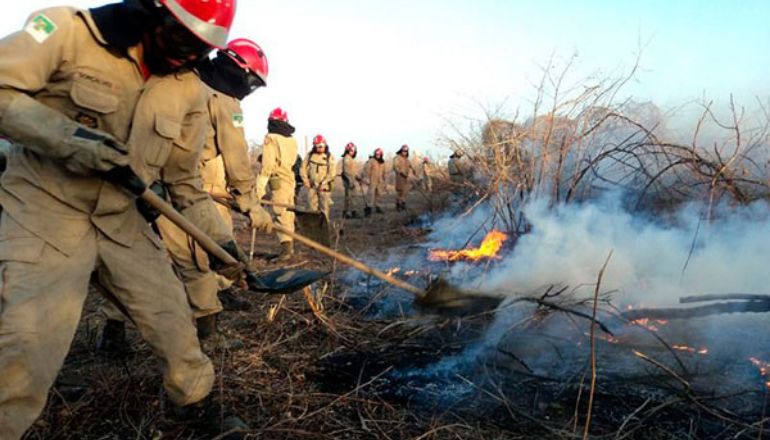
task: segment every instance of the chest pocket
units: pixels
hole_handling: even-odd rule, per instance
[[[155,115],[154,128],[156,134],[162,138],[165,142],[152,143],[154,148],[146,153],[146,160],[148,164],[156,167],[160,167],[164,166],[168,158],[174,143],[181,135],[181,124],[178,122],[162,114]]]
[[[104,124],[101,119],[105,115],[113,113],[118,110],[119,102],[119,97],[84,83],[74,82],[70,91],[70,98],[78,109],[73,116],[74,120],[90,128],[99,129],[104,129]]]

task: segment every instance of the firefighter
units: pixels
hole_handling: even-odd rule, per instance
[[[421,173],[421,186],[423,190],[427,194],[431,193],[433,188],[432,184],[432,180],[434,172],[430,159],[426,156],[427,157],[423,157]]]
[[[332,203],[332,195],[335,172],[335,162],[333,157],[330,152],[325,138],[319,134],[313,138],[313,148],[303,162],[302,171],[303,183],[308,192],[308,208],[312,211],[321,211],[330,219],[330,211]]]
[[[145,183],[163,176],[171,199],[187,218],[229,250],[234,243],[196,173],[205,127],[205,95],[196,76],[183,70],[216,47],[223,48],[235,13],[235,1],[211,2],[204,0],[129,0],[88,10],[63,7],[45,9],[32,15],[23,29],[0,40],[0,133],[14,141],[8,165],[0,184],[0,203],[4,209],[0,222],[0,270],[3,274],[0,323],[0,439],[19,439],[41,412],[76,331],[92,274],[109,283],[116,298],[163,363],[164,388],[170,401],[194,415],[205,406],[215,377],[211,361],[201,351],[184,287],[172,270],[162,245],[137,208],[136,196],[146,190]],[[266,212],[252,208],[253,224],[262,228],[270,223]]]
[[[347,219],[358,218],[358,212],[353,207],[353,200],[356,190],[356,178],[358,174],[356,160],[357,152],[357,148],[355,144],[351,142],[346,145],[342,158],[340,176],[342,179],[345,193],[344,194],[343,218]]]
[[[398,151],[393,162],[393,169],[395,176],[395,187],[397,195],[396,202],[396,211],[402,211],[406,210],[406,199],[411,188],[411,183],[410,179],[415,175],[414,170],[409,160],[409,147],[405,143]]]
[[[244,120],[240,101],[266,83],[268,72],[268,63],[263,51],[256,43],[245,39],[236,39],[227,44],[227,48],[219,51],[213,60],[205,59],[196,66],[198,74],[205,85],[207,100],[207,130],[203,153],[200,162],[200,171],[204,190],[216,197],[226,197],[231,193],[240,211],[248,211],[252,205],[257,203],[254,180],[248,154],[248,146],[243,128]],[[218,334],[217,325],[218,317],[223,308],[217,292],[230,286],[231,282],[210,269],[207,254],[181,229],[165,217],[155,219],[155,224],[172,258],[176,270],[184,283],[190,304],[196,321],[199,339],[203,341]],[[108,319],[97,343],[97,351],[109,354],[124,352],[126,348],[124,317],[118,309],[108,304],[103,310]],[[217,203],[217,210],[232,235],[233,223],[229,207]],[[243,305],[234,297],[229,303]]]
[[[450,157],[448,163],[448,173],[450,178],[450,182],[456,185],[462,185],[466,183],[470,173],[464,161],[464,154],[462,150],[458,149],[452,152],[454,153]]]
[[[368,185],[366,199],[366,205],[364,209],[364,217],[370,217],[372,213],[372,207],[375,213],[382,214],[383,212],[379,206],[379,197],[384,194],[385,178],[385,168],[384,153],[381,148],[377,148],[374,153],[367,161],[358,178],[359,182]]]
[[[289,205],[295,205],[295,188],[296,182],[293,167],[296,160],[298,147],[296,141],[292,136],[296,129],[289,122],[288,114],[280,108],[275,108],[268,117],[268,132],[263,143],[262,166],[257,180],[259,199],[269,187],[272,197],[272,201],[280,204]],[[280,243],[281,251],[275,262],[285,262],[291,259],[294,252],[293,240],[290,236],[278,233]],[[285,228],[294,231],[295,217],[294,213],[284,207],[274,206],[273,210],[280,225]]]

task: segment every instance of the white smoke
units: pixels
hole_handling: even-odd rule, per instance
[[[569,285],[583,295],[591,294],[599,272],[610,251],[612,255],[602,282],[602,291],[618,290],[613,299],[616,304],[630,303],[648,306],[674,304],[683,295],[718,293],[770,293],[770,210],[766,203],[727,209],[709,222],[701,220],[704,209],[691,206],[663,219],[644,219],[623,210],[617,197],[587,204],[562,206],[550,210],[544,203],[534,203],[525,209],[525,214],[532,227],[532,232],[521,237],[512,251],[494,270],[473,286],[485,291],[503,291],[509,294],[532,294],[548,285]],[[462,268],[454,268],[455,274],[461,272]]]

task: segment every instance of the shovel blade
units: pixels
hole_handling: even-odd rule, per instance
[[[474,315],[492,312],[496,309],[503,300],[503,297],[486,295],[479,292],[473,292],[461,289],[451,284],[443,279],[439,278],[431,282],[427,289],[423,295],[415,299],[415,305],[424,310],[437,312],[444,315],[461,316]]]
[[[296,292],[328,276],[329,272],[300,269],[279,269],[274,271],[262,274],[258,274],[254,272],[248,272],[246,279],[249,289],[248,291],[272,294],[288,294]]]
[[[298,231],[299,232],[306,237],[323,245],[329,247],[331,246],[331,228],[327,217],[322,213],[309,213],[297,212],[296,216]]]

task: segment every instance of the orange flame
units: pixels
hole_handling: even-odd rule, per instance
[[[670,346],[675,350],[704,355],[708,354],[709,352],[708,348],[705,347],[699,348],[690,347],[686,345],[680,344]]]
[[[655,332],[659,332],[660,326],[667,325],[669,321],[660,319],[654,320],[647,318],[642,318],[632,321],[631,320],[631,324],[640,326],[645,328],[650,331]]]
[[[494,230],[487,234],[478,248],[474,248],[459,250],[431,250],[428,259],[431,261],[446,261],[453,262],[462,260],[477,261],[484,259],[488,259],[496,257],[508,237],[505,233]]]
[[[763,377],[767,378],[770,373],[770,363],[766,362],[754,357],[748,359],[758,368],[760,372]],[[768,381],[764,384],[770,389],[770,381]]]

